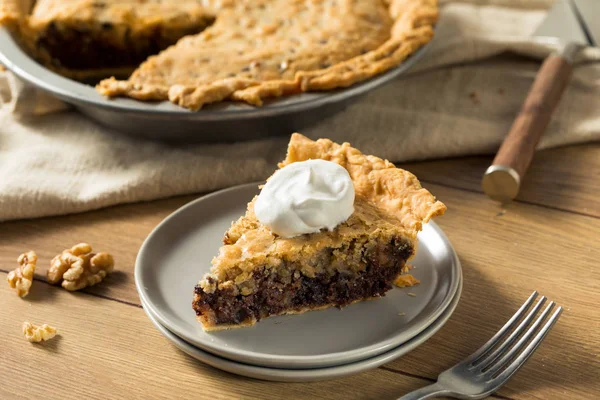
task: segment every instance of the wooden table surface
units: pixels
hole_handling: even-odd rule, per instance
[[[487,199],[479,188],[480,178],[491,158],[480,157],[427,162],[404,165],[421,179],[424,185],[448,206],[448,213],[437,221],[453,243],[463,264],[464,288],[461,300],[451,319],[435,336],[411,353],[380,368],[336,380],[312,383],[274,383],[244,378],[209,367],[179,351],[155,329],[142,310],[134,285],[133,271],[136,254],[147,234],[168,214],[197,196],[178,197],[166,200],[115,207],[82,214],[0,224],[0,280],[16,266],[16,257],[31,248],[40,256],[35,281],[29,296],[20,300],[5,282],[0,284],[0,399],[50,398],[55,399],[210,398],[391,399],[432,382],[439,373],[471,353],[487,340],[535,289],[566,308],[560,320],[532,358],[494,397],[506,399],[552,399],[599,398],[600,382],[600,145],[596,143],[538,152],[517,201],[503,208]],[[90,242],[96,250],[112,252],[117,260],[117,271],[102,283],[77,294],[47,284],[44,278],[50,259],[65,248],[82,241]],[[44,344],[29,344],[22,336],[21,327],[24,320],[38,324],[47,323],[59,328],[60,336]]]

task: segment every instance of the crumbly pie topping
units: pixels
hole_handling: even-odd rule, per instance
[[[288,238],[283,238],[274,234],[265,226],[259,223],[254,213],[253,206],[255,199],[250,204],[247,213],[236,222],[227,233],[227,244],[220,249],[220,253],[213,261],[213,267],[210,271],[221,281],[234,279],[237,284],[249,279],[256,265],[275,267],[279,266],[283,260],[301,265],[303,274],[312,276],[323,271],[317,270],[323,266],[313,260],[314,255],[327,248],[341,248],[345,243],[368,236],[373,237],[377,236],[384,237],[389,241],[394,237],[404,232],[399,220],[375,207],[363,198],[357,197],[355,201],[355,211],[348,220],[340,224],[332,231],[326,231]],[[338,269],[343,270],[348,266],[340,264]]]
[[[417,233],[422,229],[422,224],[428,222],[432,217],[443,214],[446,209],[444,204],[436,200],[432,194],[421,186],[416,176],[408,171],[398,168],[391,162],[374,156],[365,155],[347,143],[340,145],[328,139],[311,140],[302,135],[294,133],[289,143],[287,157],[278,167],[282,167],[291,163],[311,159],[322,159],[335,162],[347,169],[354,183],[357,196],[361,196],[370,201],[381,209],[398,219],[410,237],[415,238]]]
[[[433,37],[432,26],[437,19],[437,0],[240,0],[219,11],[215,24],[198,35],[187,37],[157,56],[149,58],[127,81],[119,81],[113,78],[101,82],[97,87],[100,92],[108,96],[127,96],[143,100],[169,100],[182,106],[196,110],[209,103],[230,99],[261,106],[263,99],[304,91],[325,90],[348,86],[376,75],[397,65]]]

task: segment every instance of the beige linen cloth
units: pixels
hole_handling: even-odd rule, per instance
[[[488,0],[464,2],[445,2],[435,39],[426,56],[409,74],[371,93],[345,111],[303,132],[312,138],[327,137],[339,142],[348,141],[365,152],[398,161],[492,153],[496,150],[509,129],[534,78],[540,60],[553,51],[551,46],[538,43],[529,37],[544,16],[552,1]],[[10,72],[0,72],[0,220],[37,217],[78,212],[123,203],[155,199],[182,194],[203,192],[265,178],[274,170],[277,161],[283,158],[288,137],[227,144],[170,145],[133,139],[108,131],[44,94],[17,81]],[[539,147],[544,148],[600,140],[600,50],[587,48],[581,56],[572,81]]]

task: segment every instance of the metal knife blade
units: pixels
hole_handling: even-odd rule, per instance
[[[582,28],[575,8],[571,0],[558,0],[548,13],[546,18],[533,34],[533,36],[550,42],[554,42],[558,39],[562,45],[572,43],[582,45],[590,45],[587,36]]]
[[[600,46],[600,1],[596,0],[572,0],[576,15],[578,18],[580,23],[588,38],[589,44],[593,46]]]

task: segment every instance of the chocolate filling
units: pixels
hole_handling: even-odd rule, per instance
[[[259,320],[272,315],[277,315],[287,312],[328,305],[334,305],[340,308],[358,300],[374,297],[384,296],[386,292],[392,288],[392,283],[413,251],[412,246],[406,243],[397,243],[394,239],[391,243],[380,244],[364,254],[362,258],[366,266],[361,272],[336,272],[319,274],[312,279],[301,274],[282,275],[282,271],[294,271],[294,268],[279,268],[279,273],[276,269],[264,268],[256,271],[253,276],[257,290],[251,295],[234,295],[234,289],[220,290],[206,294],[200,286],[195,287],[196,296],[193,306],[198,316],[214,314],[216,324],[237,324],[253,319]],[[330,248],[327,253],[332,253]]]
[[[151,55],[156,54],[175,43],[182,37],[200,32],[214,21],[208,20],[194,26],[172,29],[157,27],[141,35],[132,36],[128,28],[118,27],[125,30],[125,38],[119,43],[115,43],[111,31],[117,28],[111,23],[103,23],[99,29],[89,29],[64,26],[59,29],[55,23],[51,23],[43,34],[37,41],[38,48],[46,50],[53,58],[53,62],[57,65],[73,69],[90,69],[128,67],[135,67],[145,60]]]

